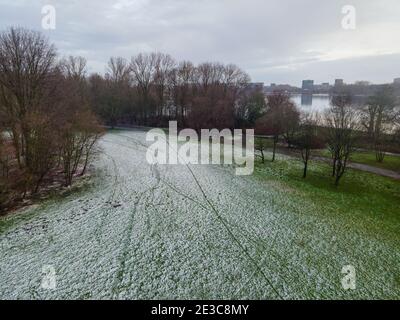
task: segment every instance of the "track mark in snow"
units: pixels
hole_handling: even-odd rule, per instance
[[[111,207],[107,209],[102,213],[101,220],[99,224],[96,228],[94,232],[95,237],[96,235],[97,241],[101,241],[99,239],[99,234],[104,226],[104,224],[108,216],[112,210],[114,208],[111,208],[113,202],[115,197],[116,191],[118,189],[119,183],[119,179],[120,175],[119,172],[118,167],[114,158],[103,151],[102,154],[104,155],[111,160],[113,164],[114,176],[114,181],[111,188],[112,188],[111,194],[108,198],[106,202],[99,206],[96,210],[107,206]]]
[[[284,299],[258,264],[249,253],[247,249],[245,248],[232,231],[223,217],[219,213],[213,204],[208,198],[205,192],[193,171],[187,163],[186,168],[188,169],[196,184],[201,192],[203,197],[209,206],[225,229],[234,241],[237,244],[244,254],[254,266],[258,271],[258,272],[264,279],[275,293],[279,299]],[[170,148],[172,148],[179,158],[180,157],[179,152],[170,145],[168,139],[166,141]],[[184,161],[181,162],[184,163]]]

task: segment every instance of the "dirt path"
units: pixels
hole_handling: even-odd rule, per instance
[[[398,180],[400,180],[400,173],[391,170],[385,169],[380,168],[368,165],[353,162],[349,162],[347,167],[354,169],[367,172],[373,173],[382,176],[392,178]],[[279,153],[295,157],[300,157],[299,154],[291,151],[286,148],[281,148],[277,149],[277,153]],[[328,158],[319,156],[312,156],[312,160],[322,161],[323,162],[329,163],[332,161]]]
[[[388,177],[395,179],[400,180],[400,174],[394,171],[389,170],[375,167],[363,164],[355,163],[353,162],[349,164],[349,167],[355,169],[372,173],[383,176]]]
[[[388,177],[393,179],[400,180],[400,174],[394,171],[380,168],[368,165],[356,163],[354,162],[349,162],[347,167],[354,169],[372,173],[382,176]],[[313,160],[324,161],[322,162],[331,163],[330,159],[323,157],[312,157]]]

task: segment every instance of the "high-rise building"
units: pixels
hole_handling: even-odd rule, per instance
[[[261,91],[261,93],[264,89],[264,83],[258,82],[260,83],[250,83],[246,86],[245,90],[248,92],[254,92]]]
[[[264,83],[262,82],[259,82],[255,83],[250,83],[247,85],[248,89],[251,89],[256,90],[263,89],[264,85]]]
[[[342,79],[335,79],[335,87],[339,87],[344,85],[344,80]]]
[[[395,78],[393,82],[394,84],[399,85],[400,85],[400,78]]]
[[[368,81],[357,81],[353,84],[360,86],[369,86],[371,83]]]
[[[329,90],[330,88],[330,84],[328,83],[322,83],[321,88],[324,90]]]
[[[302,85],[302,90],[305,91],[313,91],[314,89],[314,80],[303,80]]]

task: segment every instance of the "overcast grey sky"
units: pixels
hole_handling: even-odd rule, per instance
[[[188,59],[196,63],[215,60],[237,64],[249,73],[254,81],[285,83],[300,85],[301,79],[314,79],[318,82],[332,82],[336,78],[344,78],[346,82],[368,80],[377,83],[390,82],[396,77],[400,77],[400,0],[394,0],[236,0],[46,0],[0,0],[0,29],[15,25],[41,30],[42,6],[50,4],[56,8],[56,29],[44,31],[56,45],[60,55],[83,55],[88,59],[90,71],[103,73],[109,56],[122,56],[127,58],[140,52],[156,51],[169,53],[177,59]],[[349,4],[356,8],[357,18],[355,31],[342,29],[342,7]]]

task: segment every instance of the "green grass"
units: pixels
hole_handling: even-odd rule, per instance
[[[383,162],[381,163],[376,161],[376,158],[375,153],[369,152],[358,152],[353,154],[351,158],[353,162],[365,164],[373,166],[398,172],[400,172],[400,157],[398,156],[386,155]]]
[[[384,169],[391,170],[396,172],[400,172],[400,156],[386,155],[382,163],[376,161],[376,157],[374,152],[363,152],[359,151],[354,153],[353,153],[351,157],[351,161],[357,163],[364,164]],[[317,152],[318,155],[325,157],[330,158],[331,156],[328,150],[322,150]]]
[[[278,154],[276,162],[256,163],[254,176],[233,178],[231,168],[192,168],[198,177],[194,180],[187,169],[160,166],[161,176],[169,184],[159,183],[156,189],[149,177],[143,149],[133,142],[129,148],[119,149],[120,135],[110,135],[106,138],[117,143],[104,144],[104,151],[114,156],[112,160],[107,157],[98,169],[93,190],[87,194],[58,201],[48,201],[41,207],[6,221],[13,230],[4,230],[0,245],[4,248],[0,266],[7,277],[0,278],[0,295],[9,298],[121,298],[125,299],[162,298],[221,298],[270,299],[276,296],[266,281],[267,277],[283,297],[293,299],[400,299],[400,182],[360,171],[348,170],[338,188],[333,185],[328,164],[312,161],[307,179],[302,179],[302,164],[300,160]],[[63,285],[53,291],[28,292],[40,281],[42,262],[56,264]],[[342,266],[353,265],[357,273],[357,290],[345,291],[340,285]],[[116,208],[109,203],[119,203],[124,205]],[[17,218],[32,220],[18,223]],[[136,141],[141,135],[132,134]],[[129,161],[137,161],[140,166],[134,165]]]
[[[272,139],[266,138],[260,138],[256,137],[255,140],[255,145],[258,146],[262,145],[265,149],[274,147],[273,146],[273,142]]]
[[[255,176],[267,185],[274,186],[276,190],[284,194],[285,201],[277,201],[277,206],[288,212],[295,212],[302,227],[295,230],[296,235],[301,239],[305,239],[314,244],[303,248],[309,253],[313,265],[322,270],[328,266],[334,266],[353,265],[357,271],[357,291],[343,293],[338,291],[337,298],[354,299],[366,298],[381,299],[398,299],[400,295],[400,267],[399,263],[400,241],[400,181],[356,170],[348,169],[342,179],[338,188],[334,186],[334,182],[330,175],[330,165],[312,160],[306,180],[302,178],[302,164],[300,160],[279,155],[276,162],[256,163]]]
[[[354,228],[360,230],[368,230],[385,238],[391,236],[392,240],[399,241],[400,229],[400,181],[356,170],[348,169],[340,182],[339,188],[334,186],[334,180],[330,176],[331,169],[328,164],[317,162],[311,162],[306,180],[302,178],[302,171],[303,167],[301,161],[285,157],[281,157],[275,163],[267,162],[263,164],[257,161],[255,173],[258,177],[265,180],[277,180],[292,190],[293,200],[305,207],[310,206],[318,209],[316,213],[346,222]]]

